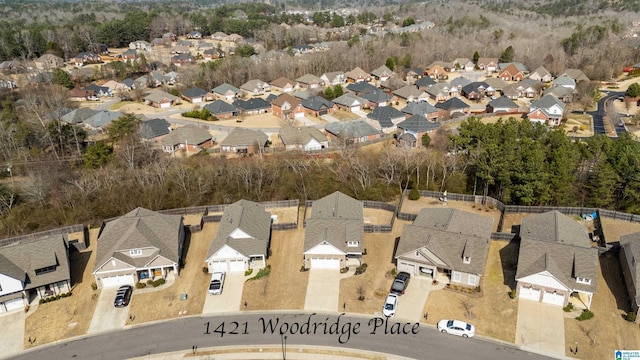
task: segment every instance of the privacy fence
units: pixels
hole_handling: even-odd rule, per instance
[[[48,230],[39,232],[10,238],[0,239],[0,247],[16,243],[24,243],[32,240],[39,239],[51,236],[59,235],[63,236],[65,240],[69,241],[68,236],[69,234],[79,232],[84,232],[85,228],[83,224],[76,224],[70,226]]]
[[[384,210],[391,212],[392,214],[389,224],[364,224],[364,233],[388,233],[392,231],[393,225],[398,212],[399,206],[383,202],[375,201],[363,200],[363,207],[366,208]],[[312,208],[313,201],[307,200],[305,203],[304,219],[303,224],[306,228],[307,211]]]

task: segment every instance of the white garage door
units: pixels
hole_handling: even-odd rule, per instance
[[[224,272],[228,271],[228,266],[226,261],[213,261],[211,264],[210,271],[213,272]]]
[[[564,295],[562,294],[551,292],[547,292],[545,291],[542,302],[549,304],[563,306],[564,304]]]
[[[20,298],[11,300],[5,302],[5,305],[7,309],[7,311],[17,310],[20,309],[24,309],[24,302],[22,298]]]
[[[230,260],[229,263],[229,271],[233,272],[244,271],[245,271],[244,265],[244,261],[242,260]]]
[[[304,112],[300,113],[295,113],[294,116],[296,118],[303,118],[305,116]]]
[[[398,266],[398,271],[402,271],[407,272],[410,274],[415,274],[415,265],[402,262],[400,262]]]
[[[354,112],[360,111],[360,106],[353,106],[355,107],[351,107],[351,111]]]
[[[169,102],[167,103],[162,103],[160,104],[160,108],[167,108],[171,107],[171,103]]]
[[[120,275],[122,276],[102,277],[101,280],[102,287],[112,287],[124,285],[133,285],[134,283],[134,279],[132,275]]]
[[[339,269],[340,267],[340,263],[339,259],[327,258],[311,258],[311,268],[316,269]]]
[[[519,297],[525,299],[533,300],[536,301],[540,301],[540,290],[536,289],[528,288],[524,288],[524,287],[520,289],[520,292]]]

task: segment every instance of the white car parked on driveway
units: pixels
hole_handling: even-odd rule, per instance
[[[383,307],[383,311],[382,312],[384,316],[389,317],[394,317],[398,302],[398,295],[394,293],[390,293],[387,297]]]
[[[223,285],[224,285],[225,273],[223,272],[213,272],[209,286],[209,288],[208,293],[212,295],[218,295],[222,293]]]
[[[475,334],[475,327],[472,325],[462,321],[456,320],[442,320],[437,323],[437,329],[444,333],[448,333],[464,337],[473,337]]]

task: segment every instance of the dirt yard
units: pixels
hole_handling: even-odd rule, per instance
[[[610,218],[601,217],[600,220],[602,227],[603,232],[607,243],[611,243],[619,241],[620,236],[629,234],[640,231],[640,223],[634,223],[625,221],[609,219]]]
[[[469,202],[457,201],[448,200],[447,205],[443,205],[438,199],[430,197],[422,197],[417,200],[410,200],[405,197],[402,205],[401,212],[405,213],[418,214],[422,208],[445,207],[453,208],[474,213],[494,219],[493,227],[493,231],[497,231],[498,222],[501,214],[499,210],[495,208],[491,209],[488,207],[482,205]]]
[[[302,310],[304,306],[309,273],[300,271],[303,259],[304,237],[304,228],[300,225],[297,230],[273,231],[271,236],[270,255],[266,263],[271,266],[271,274],[258,280],[249,280],[245,282],[242,298],[242,302],[247,302],[246,310],[270,310],[281,309]],[[252,273],[256,275],[256,270]]]
[[[423,311],[429,316],[424,322],[435,325],[440,319],[459,319],[466,320],[475,325],[478,333],[487,336],[514,343],[516,330],[517,314],[517,301],[509,298],[508,293],[515,285],[515,272],[517,260],[518,247],[515,243],[503,241],[491,241],[484,277],[481,282],[481,297],[473,297],[465,294],[444,289],[431,292]],[[472,318],[465,317],[465,310],[462,304],[463,301],[468,301],[471,306]]]
[[[509,233],[513,232],[514,234],[517,230],[522,222],[522,219],[528,216],[537,215],[532,213],[520,213],[516,214],[506,214],[504,218],[502,232]],[[581,219],[577,216],[568,216],[579,223],[583,225],[591,232],[595,229],[595,225],[593,221],[585,221]]]
[[[94,277],[91,273],[95,263],[95,250],[99,228],[89,230],[89,247],[81,252],[71,252],[70,259],[72,290],[72,296],[48,303],[37,305],[37,309],[28,313],[25,322],[25,334],[24,345],[25,349],[64,339],[70,337],[86,334],[90,324],[97,302],[99,291],[94,291],[91,286],[94,281]],[[35,339],[34,344],[29,344],[28,338]]]
[[[588,137],[593,136],[592,127],[592,121],[591,116],[584,114],[580,114],[570,113],[566,115],[568,116],[567,120],[560,128],[564,129],[566,133],[570,136],[584,137]],[[575,128],[578,131],[574,131]]]
[[[180,276],[175,278],[174,283],[168,287],[157,291],[136,294],[135,289],[129,308],[130,319],[127,320],[127,325],[178,317],[182,315],[201,314],[207,292],[207,288],[210,275],[203,272],[202,268],[206,265],[204,261],[211,242],[216,234],[219,223],[205,223],[202,231],[191,234],[185,246],[186,255],[184,266],[180,271]],[[187,293],[187,301],[180,300],[180,294]]]
[[[360,118],[360,116],[354,113],[348,111],[341,110],[330,113],[332,114],[330,115],[341,121],[346,121],[358,119]]]
[[[350,312],[368,314],[373,314],[381,311],[382,305],[393,280],[393,276],[390,275],[390,271],[395,267],[393,258],[393,254],[395,243],[395,239],[401,235],[404,225],[411,223],[396,219],[392,233],[368,233],[364,235],[364,244],[367,254],[363,256],[363,263],[368,264],[367,269],[364,274],[351,276],[341,280],[340,287],[339,303],[345,312]],[[362,289],[365,300],[359,302],[360,289]]]
[[[574,355],[567,351],[566,355],[587,360],[596,360],[613,358],[613,351],[617,349],[640,349],[640,333],[638,324],[628,322],[622,318],[628,310],[627,293],[624,284],[617,256],[611,254],[607,254],[600,257],[600,272],[598,280],[598,289],[593,298],[591,309],[596,315],[591,319],[580,322],[571,317],[565,317],[565,333],[566,349],[575,348],[575,342],[578,342],[578,354]]]
[[[298,216],[300,213],[300,207],[282,207],[280,208],[271,208],[266,210],[273,215],[277,215],[277,219],[273,223],[292,223],[298,221]]]
[[[394,213],[390,211],[381,209],[364,208],[364,223],[367,224],[381,225],[390,224]]]

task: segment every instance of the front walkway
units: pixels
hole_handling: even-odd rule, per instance
[[[398,320],[404,320],[414,322],[418,322],[424,317],[423,310],[429,295],[430,291],[442,289],[448,280],[449,279],[442,275],[438,277],[439,281],[437,285],[433,285],[433,279],[429,277],[417,276],[412,276],[408,286],[404,294],[399,297],[398,304],[395,316]]]
[[[531,300],[518,299],[518,309],[516,333],[516,344],[525,350],[553,357],[565,357],[565,345],[564,314],[561,306],[547,304]]]
[[[311,268],[310,270],[305,300],[304,310],[326,312],[334,312],[338,310],[340,283],[341,275],[339,269],[315,269]]]

